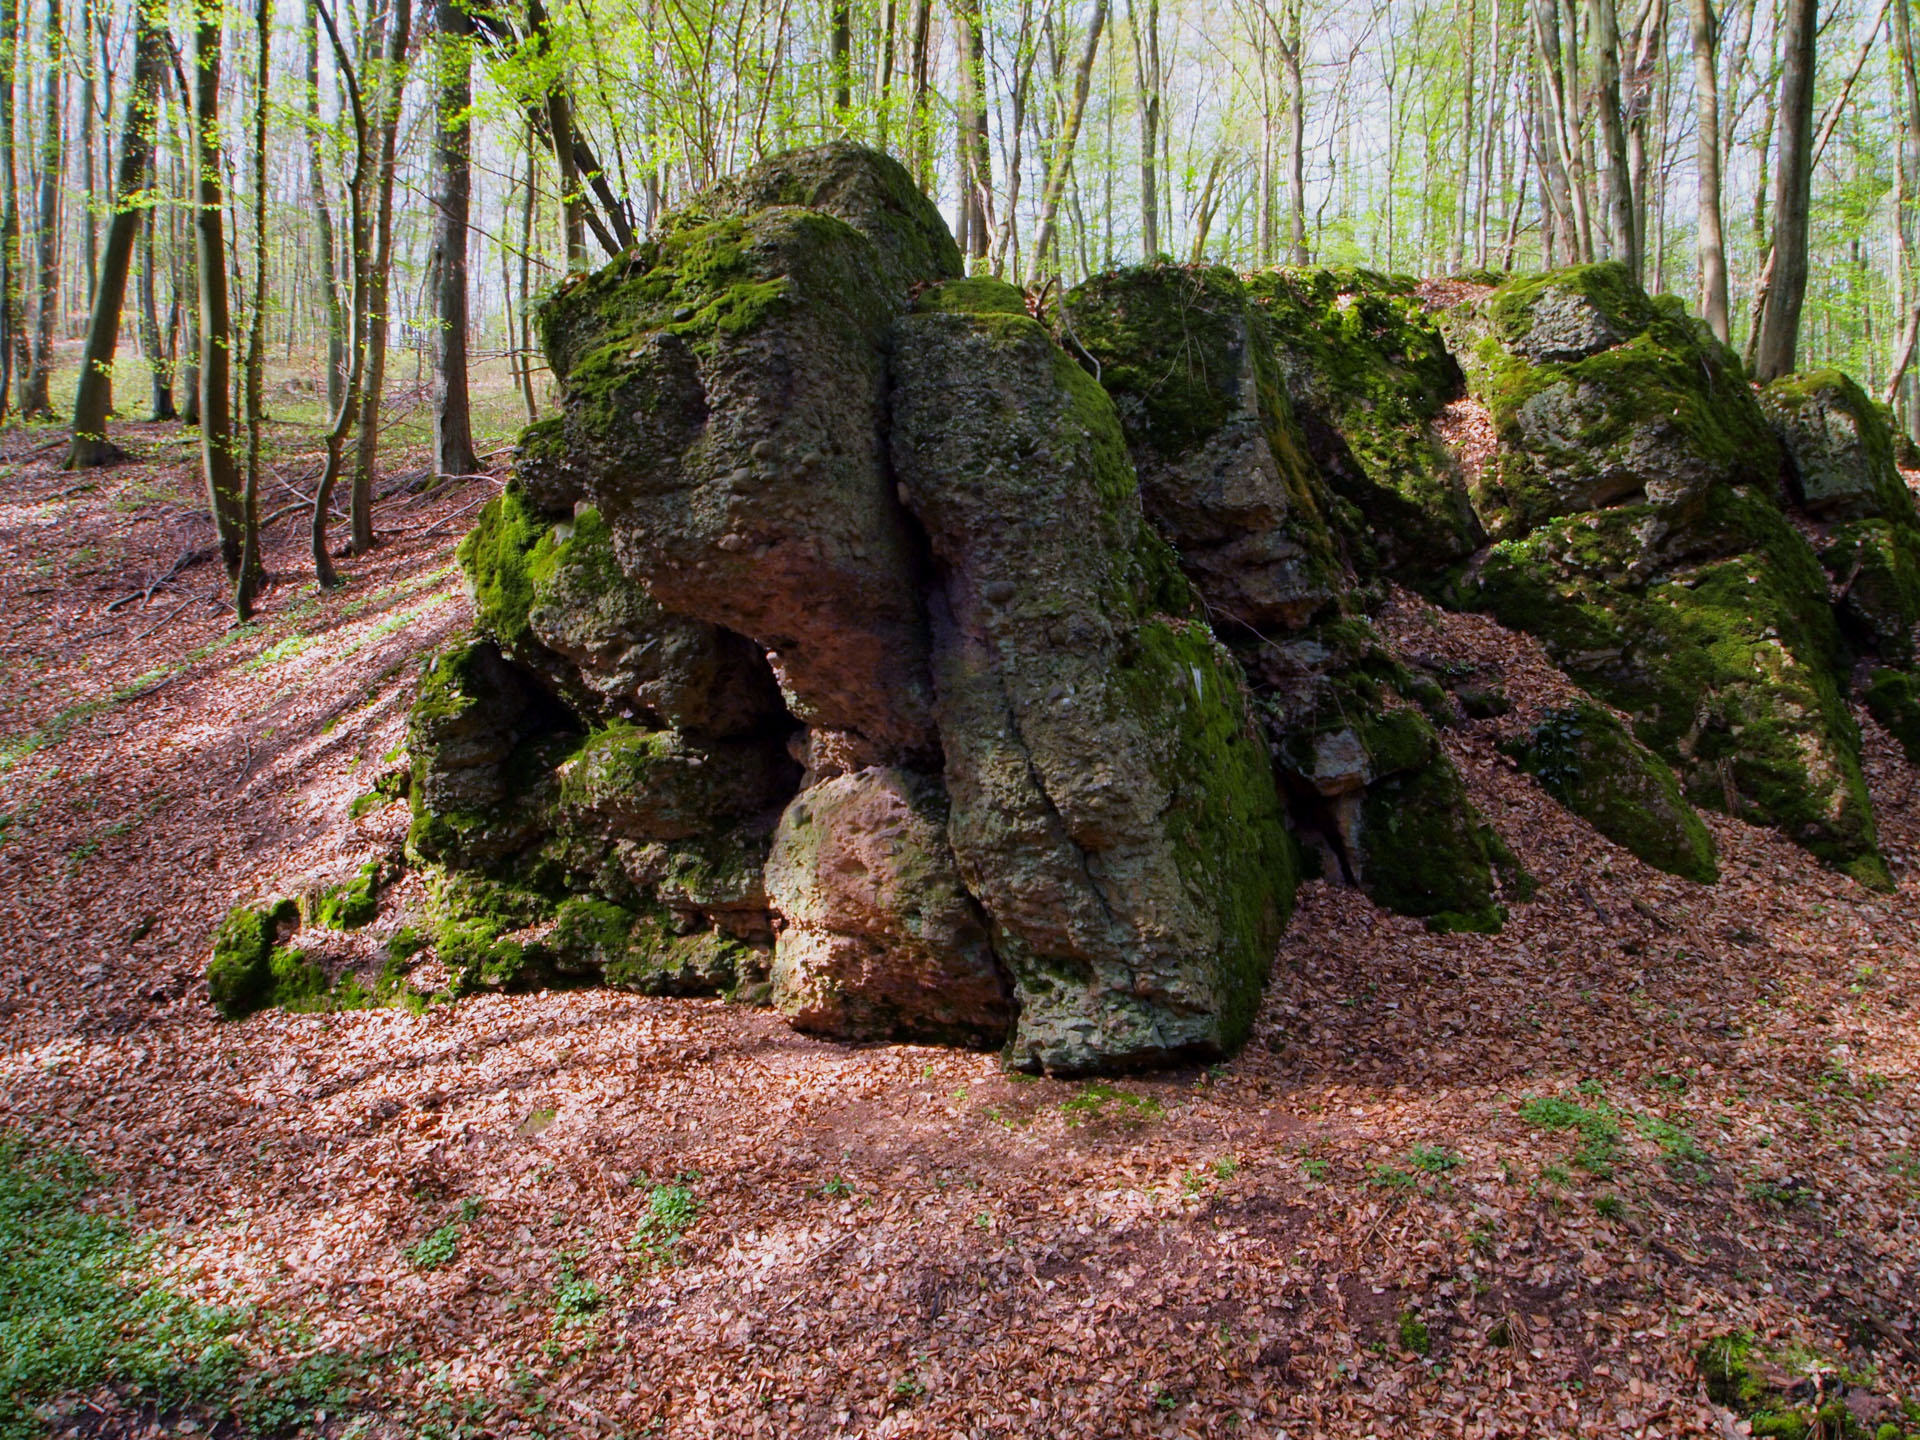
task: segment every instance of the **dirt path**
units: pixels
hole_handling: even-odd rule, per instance
[[[275,526],[263,617],[238,633],[209,602],[210,562],[145,589],[208,535],[177,432],[137,433],[156,461],[74,478],[9,436],[0,478],[0,1122],[90,1153],[141,1226],[166,1233],[169,1271],[196,1296],[244,1299],[303,1323],[307,1345],[381,1356],[358,1400],[376,1433],[466,1435],[1728,1435],[1692,1364],[1708,1338],[1747,1328],[1776,1350],[1855,1372],[1857,1407],[1920,1393],[1915,1306],[1920,1200],[1916,775],[1870,727],[1870,772],[1899,893],[1872,896],[1772,836],[1713,817],[1726,878],[1710,890],[1656,874],[1557,808],[1493,748],[1556,684],[1526,640],[1399,601],[1386,621],[1430,655],[1502,670],[1520,711],[1448,736],[1477,801],[1542,884],[1500,937],[1438,936],[1321,882],[1306,885],[1251,1046],[1231,1065],[1098,1087],[1008,1078],[989,1057],[908,1046],[844,1047],[798,1037],[767,1012],[591,991],[477,999],[435,1009],[215,1020],[201,979],[207,930],[231,904],[342,875],[399,844],[404,805],[348,811],[393,761],[420,658],[466,621],[451,549],[482,486],[381,505],[385,544],[328,597],[304,583],[297,521]],[[450,1225],[452,1260],[426,1270],[404,1251]],[[369,948],[418,896],[403,884],[365,939]]]

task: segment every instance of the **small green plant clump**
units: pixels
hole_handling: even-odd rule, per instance
[[[1425,1356],[1431,1353],[1431,1336],[1428,1328],[1416,1312],[1409,1309],[1401,1313],[1398,1320],[1398,1332],[1402,1348],[1416,1355]]]
[[[1062,1115],[1069,1127],[1079,1127],[1107,1120],[1133,1129],[1165,1116],[1165,1105],[1156,1098],[1119,1087],[1103,1081],[1088,1083],[1060,1105]]]
[[[403,1251],[408,1261],[421,1270],[430,1271],[443,1268],[457,1258],[462,1231],[479,1219],[484,1203],[477,1197],[468,1197],[462,1200],[455,1217]]]
[[[703,1207],[686,1182],[692,1176],[681,1176],[671,1183],[653,1185],[650,1193],[648,1209],[636,1227],[632,1247],[658,1266],[670,1266],[679,1263],[681,1243],[685,1233],[695,1222]]]
[[[1574,1130],[1581,1136],[1581,1143],[1573,1161],[1596,1178],[1606,1178],[1612,1174],[1612,1162],[1618,1147],[1621,1131],[1618,1113],[1602,1099],[1590,1107],[1565,1097],[1529,1097],[1520,1107],[1520,1118],[1539,1128],[1557,1131]]]

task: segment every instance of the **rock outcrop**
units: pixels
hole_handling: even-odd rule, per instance
[[[563,404],[524,436],[512,480],[461,547],[476,631],[428,668],[412,721],[410,856],[431,873],[434,951],[458,989],[586,982],[771,1003],[798,1027],[827,1036],[1000,1046],[1013,1066],[1076,1074],[1227,1054],[1247,1037],[1302,862],[1440,930],[1493,930],[1534,885],[1467,796],[1447,733],[1503,710],[1496,687],[1468,703],[1384,641],[1371,620],[1392,583],[1528,630],[1595,700],[1557,710],[1510,749],[1552,796],[1650,865],[1708,884],[1716,856],[1696,803],[1775,827],[1867,883],[1884,883],[1850,707],[1857,673],[1874,714],[1920,749],[1913,629],[1920,618],[1920,528],[1875,408],[1840,377],[1802,377],[1756,398],[1734,359],[1679,308],[1602,265],[1509,282],[1436,317],[1412,282],[1358,270],[1264,272],[1161,265],[1097,276],[1037,316],[1020,290],[961,270],[941,217],[892,160],[840,143],[773,159],[696,197],[645,245],[560,289],[540,316]],[[271,983],[272,936],[259,924],[230,940],[235,996]],[[1448,442],[1463,405],[1490,417],[1493,453],[1463,459]]]

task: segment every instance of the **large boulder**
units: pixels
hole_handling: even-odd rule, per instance
[[[1535,776],[1549,793],[1607,837],[1656,868],[1704,884],[1719,878],[1713,837],[1683,794],[1669,767],[1641,745],[1613,714],[1588,699],[1550,710],[1512,750],[1526,771]]]
[[[1799,508],[1815,518],[1864,519],[1868,518],[1911,519],[1915,502],[1896,468],[1892,432],[1885,416],[1857,383],[1840,371],[1828,369],[1781,377],[1762,389],[1759,396],[1764,413],[1785,446],[1789,460],[1794,499]]]
[[[1500,442],[1498,456],[1474,485],[1474,506],[1493,539],[1514,539],[1557,517],[1633,503],[1648,505],[1666,525],[1683,529],[1699,518],[1714,487],[1751,486],[1771,495],[1781,484],[1783,458],[1734,356],[1670,297],[1650,299],[1621,265],[1605,262],[1516,279],[1499,288],[1485,307],[1484,337],[1466,362],[1474,393],[1488,405]]]
[[[1501,444],[1474,496],[1495,542],[1462,585],[1463,598],[1541,639],[1551,657],[1584,688],[1628,714],[1634,735],[1677,771],[1691,801],[1772,827],[1868,884],[1886,885],[1848,692],[1845,657],[1819,558],[1785,513],[1785,456],[1735,358],[1668,296],[1650,300],[1619,266],[1602,264],[1509,281],[1480,306],[1479,341],[1468,368],[1471,386],[1492,411]]]
[[[945,796],[937,780],[890,767],[874,767],[828,780],[808,789],[786,808],[764,872],[769,904],[780,920],[772,973],[774,1004],[799,1028],[848,1038],[892,1038],[992,1046],[1005,1040],[1012,1015],[1005,980],[995,960],[984,918],[959,877],[948,838]]]
[[[1327,499],[1295,421],[1264,330],[1253,314],[1242,282],[1224,267],[1194,268],[1163,265],[1098,275],[1066,297],[1072,340],[1116,405],[1137,473],[1143,507],[1224,633],[1297,629],[1336,601],[1347,586],[1326,515]]]
[[[896,327],[891,450],[906,502],[926,531],[943,582],[932,598],[934,669],[952,843],[962,879],[985,911],[1020,1005],[1009,1057],[1019,1065],[1062,1072],[1221,1054],[1243,1041],[1290,902],[1293,878],[1271,769],[1248,716],[1238,668],[1205,626],[1167,548],[1146,526],[1121,427],[1107,396],[1039,323],[1002,305],[957,313],[936,302]]]
[[[875,242],[838,218],[815,210],[775,207],[678,228],[607,269],[564,285],[541,312],[542,337],[564,389],[564,419],[538,443],[543,493],[578,492],[606,521],[620,565],[665,609],[747,636],[767,653],[791,715],[807,724],[855,734],[877,758],[930,757],[935,747],[916,553],[885,464],[885,336],[906,295],[886,274]]]
[[[1332,516],[1364,564],[1393,572],[1404,583],[1430,590],[1473,552],[1483,539],[1460,464],[1445,442],[1439,423],[1448,405],[1462,394],[1461,370],[1408,280],[1363,269],[1281,269],[1251,274],[1245,282],[1303,429],[1308,451],[1338,501]]]

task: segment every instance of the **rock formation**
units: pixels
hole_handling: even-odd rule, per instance
[[[1874,406],[1842,376],[1794,377],[1757,396],[1734,359],[1673,301],[1650,299],[1610,265],[1513,280],[1433,315],[1410,283],[1358,270],[1232,272],[1167,264],[1096,277],[1037,316],[1012,286],[969,278],[939,215],[894,161],[846,144],[781,156],[696,198],[651,241],[551,298],[540,323],[564,404],[524,436],[512,480],[462,545],[476,632],[429,667],[412,722],[410,855],[431,872],[435,949],[458,989],[584,978],[646,991],[769,1000],[797,1026],[830,1036],[1002,1046],[1011,1065],[1070,1074],[1227,1054],[1245,1038],[1303,864],[1439,929],[1493,930],[1533,884],[1468,799],[1441,732],[1492,704],[1385,645],[1369,618],[1394,582],[1534,634],[1591,698],[1550,715],[1512,754],[1553,796],[1652,865],[1711,883],[1716,859],[1696,804],[1774,827],[1867,884],[1884,884],[1850,702],[1855,695],[1920,751],[1913,633],[1920,616],[1920,526]],[[1470,465],[1446,443],[1448,407],[1472,400],[1491,415],[1495,453]],[[259,924],[245,938],[250,976],[274,946]]]

